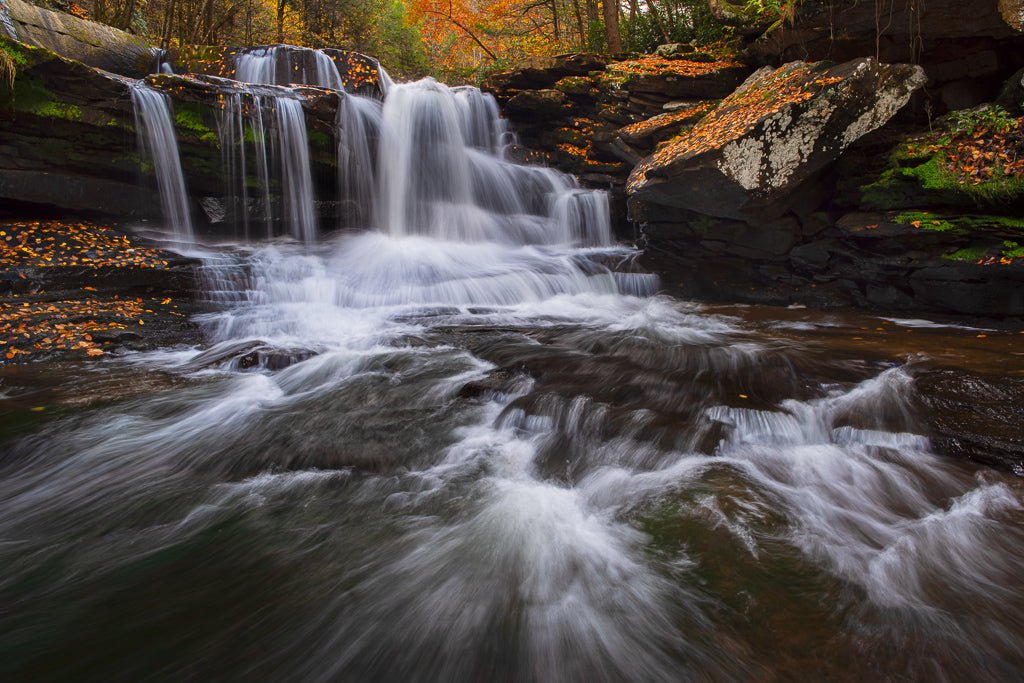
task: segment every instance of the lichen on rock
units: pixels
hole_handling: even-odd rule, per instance
[[[639,163],[629,179],[628,190],[634,197],[722,217],[741,218],[754,213],[780,213],[782,199],[837,158],[851,143],[885,123],[907,102],[913,91],[925,84],[922,69],[906,65],[883,65],[869,58],[829,68],[822,65],[794,62],[775,70],[763,70],[755,74],[692,129]]]

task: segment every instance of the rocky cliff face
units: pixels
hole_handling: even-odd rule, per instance
[[[596,55],[576,54],[536,61],[524,69],[492,76],[485,85],[503,106],[526,150],[519,150],[527,158],[555,166],[580,178],[588,186],[611,190],[619,225],[626,225],[625,190],[630,171],[639,160],[654,151],[655,146],[689,128],[718,101],[731,93],[752,70],[734,60],[696,52],[690,46],[673,46],[666,56],[649,56],[611,63]]]
[[[892,26],[875,27],[873,3],[831,3],[850,20],[838,34],[822,22],[822,3],[805,2],[794,23],[765,28],[737,13],[730,19],[752,43],[735,61],[675,52],[606,65],[582,75],[567,75],[552,68],[525,77],[503,74],[490,84],[527,145],[541,158],[585,179],[627,195],[634,234],[622,214],[621,235],[638,234],[647,265],[661,274],[667,287],[687,295],[758,302],[869,306],[893,310],[935,311],[999,317],[1024,315],[1024,224],[1016,218],[1024,206],[1024,148],[1020,147],[1024,98],[1024,46],[1011,2],[974,2],[971,18],[959,21],[951,3],[894,5]],[[915,37],[897,25],[901,12],[930,26]],[[759,71],[736,88],[745,71],[739,60],[783,65]],[[997,99],[1005,107],[941,116],[943,112]],[[790,61],[798,56],[858,56],[843,64]],[[878,53],[916,64],[885,64],[867,56]],[[928,48],[903,51],[903,39]]]

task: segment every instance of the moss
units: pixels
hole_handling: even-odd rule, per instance
[[[975,262],[992,255],[993,249],[989,247],[975,246],[963,248],[948,254],[943,255],[944,259],[954,261]]]
[[[943,167],[941,153],[929,156],[922,164],[919,156],[894,154],[892,158],[892,167],[883,172],[875,182],[860,187],[861,203],[866,209],[897,210],[936,203],[954,206],[993,206],[1018,202],[1024,199],[1024,178],[1011,176],[997,175],[993,180],[976,184],[962,182],[954,175]]]
[[[1024,248],[1016,241],[1007,240],[1003,242],[1003,247],[1002,256],[1013,259],[1018,258],[1024,258]]]
[[[3,41],[0,41],[0,55],[6,56],[10,61],[19,66],[25,66],[29,62],[27,50],[27,46],[15,42],[5,38]]]
[[[331,144],[330,138],[324,133],[320,131],[312,130],[308,132],[308,138],[311,143],[317,146],[326,147]]]
[[[975,237],[988,236],[997,241],[1018,236],[1024,239],[1024,219],[1009,216],[987,215],[952,215],[920,211],[907,211],[897,215],[892,221],[905,225],[913,225],[921,230],[959,236],[971,236]]]
[[[258,141],[266,141],[266,135],[264,131],[255,129],[252,125],[246,125],[243,133],[244,141],[248,143],[254,143]]]
[[[176,127],[190,134],[205,143],[217,143],[219,139],[216,133],[204,123],[203,114],[205,107],[192,103],[176,103],[174,116]]]
[[[957,226],[952,222],[934,214],[927,212],[904,212],[894,218],[894,222],[905,225],[915,225],[915,227],[934,232],[954,232],[958,231]]]
[[[81,120],[82,116],[81,110],[78,106],[57,102],[49,102],[41,105],[33,111],[38,115],[53,118],[62,118],[71,121],[76,121]]]

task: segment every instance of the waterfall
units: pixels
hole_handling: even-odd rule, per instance
[[[257,176],[262,190],[261,213],[265,223],[266,233],[268,237],[272,234],[272,202],[270,190],[270,166],[268,160],[268,156],[266,140],[266,130],[263,123],[262,101],[261,97],[253,95],[252,118],[253,142]],[[244,129],[242,133],[244,143]]]
[[[258,215],[266,224],[265,234],[272,235],[274,221],[285,222],[294,236],[307,244],[317,240],[318,211],[304,107],[300,97],[284,88],[266,86],[289,78],[339,89],[335,128],[339,221],[340,227],[375,228],[394,238],[417,236],[450,242],[607,248],[612,242],[607,194],[580,188],[574,178],[551,169],[514,163],[503,156],[512,136],[493,96],[470,86],[450,88],[431,79],[393,85],[384,70],[380,69],[384,100],[341,91],[340,77],[330,57],[322,52],[279,45],[253,49],[235,57],[236,77],[261,85],[237,84],[222,95],[217,124],[222,158],[225,217],[246,238],[255,237],[250,224]],[[167,97],[141,86],[132,89],[135,100],[163,106],[163,115],[140,112],[155,161],[166,215],[179,233],[191,234]]]
[[[393,80],[383,66],[378,61],[377,64],[379,86],[383,96],[386,97],[394,83]]]
[[[339,198],[345,205],[344,225],[350,227],[366,226],[371,218],[374,201],[376,169],[377,165],[376,156],[382,121],[382,104],[375,99],[342,94],[339,103],[336,127],[338,154],[337,162],[339,186]]]
[[[233,223],[243,225],[245,238],[249,238],[249,215],[248,172],[246,154],[244,107],[241,93],[230,93],[224,96],[223,108],[217,113],[218,133],[225,188],[226,214]]]
[[[611,244],[607,198],[604,193],[580,190],[572,178],[551,169],[514,164],[500,157],[508,133],[493,98],[475,88],[450,88],[430,79],[393,86],[384,102],[378,161],[377,224],[392,236],[425,235],[444,240],[464,242],[494,241],[516,244],[570,244],[598,246]]]
[[[262,219],[266,237],[274,235],[273,223],[275,219],[285,222],[294,236],[308,243],[315,240],[317,233],[316,204],[309,158],[307,134],[301,102],[287,97],[263,96],[248,92],[226,93],[217,119],[225,193],[225,218],[233,225],[241,228],[241,235],[248,239],[256,236],[249,230],[252,218]],[[249,189],[252,178],[258,183],[258,191]],[[274,200],[273,187],[279,188],[278,202]],[[272,138],[273,144],[268,149],[267,138]]]
[[[302,84],[339,90],[343,90],[340,75],[333,61],[324,51],[290,46],[277,45],[252,49],[235,56],[235,80],[249,83],[277,85]]]
[[[135,82],[130,89],[140,155],[152,159],[164,217],[169,223],[175,235],[183,240],[191,240],[193,235],[188,193],[186,189],[171,112],[169,96],[150,89],[144,82]]]
[[[284,214],[295,236],[307,243],[313,242],[317,235],[316,207],[310,163],[307,131],[301,101],[284,98],[274,98],[273,105],[283,186]]]

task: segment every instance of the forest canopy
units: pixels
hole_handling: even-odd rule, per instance
[[[698,41],[707,44],[723,37],[728,30],[714,18],[707,0],[470,0],[213,0],[41,0],[63,10],[139,34],[164,47],[187,45],[250,45],[276,43],[354,49],[377,57],[396,73],[409,76],[432,74],[455,79],[475,80],[487,72],[514,66],[527,57],[585,50],[611,53],[648,52],[661,43]],[[785,12],[788,0],[719,0],[717,4],[768,16]]]

